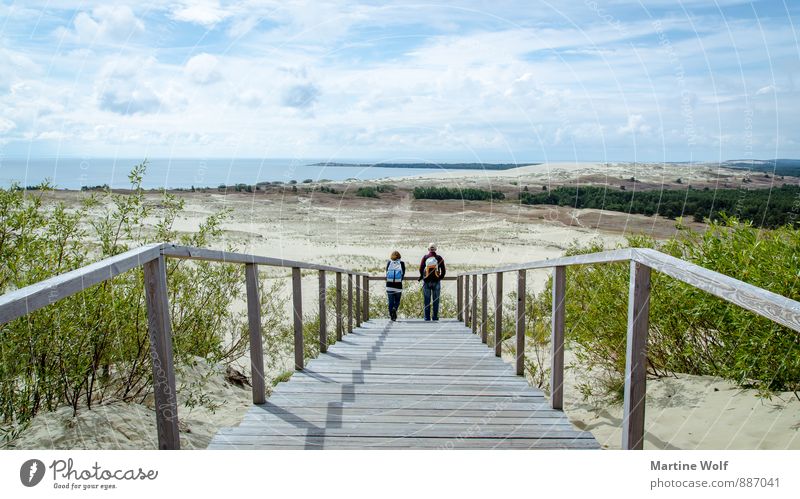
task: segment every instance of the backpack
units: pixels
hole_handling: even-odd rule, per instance
[[[439,267],[439,263],[438,259],[434,256],[430,256],[425,260],[424,275],[424,279],[433,278],[439,280],[441,273]]]
[[[389,260],[386,275],[386,281],[390,283],[397,283],[402,282],[403,275],[401,262],[398,258],[398,260]]]

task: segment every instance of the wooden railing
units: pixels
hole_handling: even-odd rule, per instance
[[[258,405],[266,401],[258,276],[258,265],[292,268],[294,343],[295,369],[304,369],[301,270],[317,270],[319,274],[319,296],[320,318],[326,317],[327,271],[336,273],[336,336],[338,341],[347,332],[352,332],[354,320],[357,326],[369,319],[369,288],[366,274],[335,267],[254,255],[196,248],[164,243],[157,243],[132,250],[0,296],[0,326],[134,268],[143,267],[145,292],[152,365],[159,449],[180,449],[178,425],[176,387],[173,362],[172,337],[167,288],[166,257],[245,265],[253,402]],[[327,323],[321,319],[319,337],[321,352],[327,351]],[[343,275],[347,275],[347,323],[345,328],[343,317]]]
[[[502,329],[502,277],[505,272],[517,272],[516,327],[516,349],[515,368],[518,376],[524,373],[526,270],[553,268],[551,331],[551,372],[550,381],[551,407],[563,410],[565,300],[566,270],[567,266],[630,261],[630,269],[622,443],[622,449],[643,449],[646,381],[646,350],[649,319],[650,283],[651,268],[657,271],[728,301],[796,331],[800,331],[800,303],[777,294],[651,249],[631,248],[546,260],[462,273],[457,276],[457,317],[477,333],[478,276],[481,275],[481,339],[487,343],[487,287],[489,274],[496,274],[495,309],[495,355],[501,356]]]

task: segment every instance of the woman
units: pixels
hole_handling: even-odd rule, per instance
[[[402,292],[402,282],[406,269],[405,264],[401,259],[401,254],[397,251],[393,251],[387,264],[386,269],[386,287],[387,293],[389,314],[392,321],[396,321],[397,317],[397,312],[400,303]]]

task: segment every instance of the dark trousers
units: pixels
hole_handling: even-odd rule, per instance
[[[390,318],[392,316],[393,312],[397,312],[400,304],[402,292],[398,291],[398,292],[387,292],[388,306]]]
[[[423,282],[424,312],[424,316],[425,320],[438,320],[439,310],[439,304],[441,285],[440,281],[436,281],[432,282]],[[432,314],[431,313],[431,308],[433,309]]]

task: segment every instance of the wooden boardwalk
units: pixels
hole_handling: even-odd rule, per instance
[[[211,442],[209,449],[394,449],[424,448],[437,449],[460,448],[504,449],[594,449],[600,446],[589,432],[576,430],[561,411],[551,409],[541,391],[532,388],[460,321],[444,320],[438,322],[370,320],[335,344],[286,382],[278,384],[265,404],[254,405],[238,427],[222,429]]]

